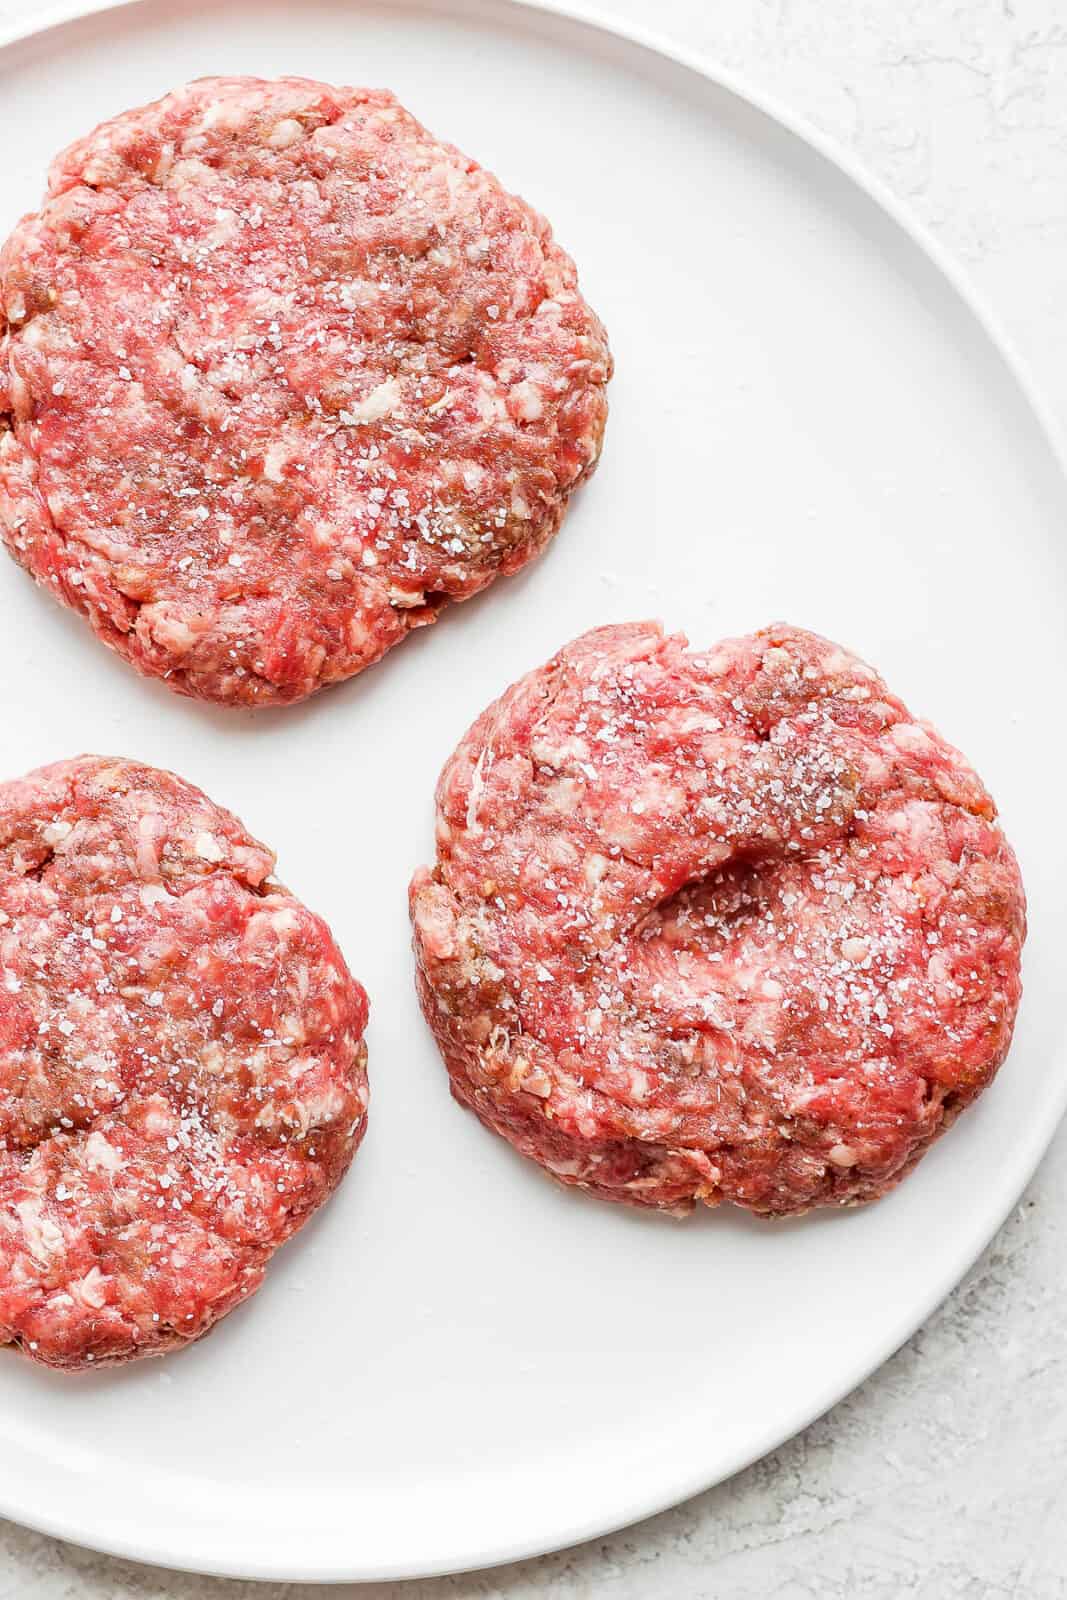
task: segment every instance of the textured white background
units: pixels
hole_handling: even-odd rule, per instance
[[[1067,1594],[1067,1293],[1062,1286],[1067,1207],[1067,1134],[1061,1134],[1021,1206],[961,1288],[919,1334],[867,1384],[804,1434],[732,1481],[640,1527],[574,1551],[473,1577],[336,1589],[244,1584],[170,1575],[98,1557],[0,1522],[0,1600],[273,1600],[358,1595],[360,1600],[522,1600],[550,1594],[564,1600],[937,1600],[1058,1600]],[[1061,0],[657,0],[599,0],[603,11],[626,21],[653,23],[662,34],[735,68],[849,146],[914,208],[963,262],[1018,344],[1067,432],[1067,10]],[[34,0],[0,0],[0,25],[38,10]]]

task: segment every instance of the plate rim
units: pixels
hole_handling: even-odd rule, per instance
[[[943,1280],[916,1308],[891,1320],[873,1359],[866,1356],[843,1380],[837,1375],[784,1422],[779,1418],[711,1473],[688,1470],[653,1494],[636,1492],[612,1516],[577,1517],[550,1536],[486,1546],[475,1555],[417,1562],[280,1567],[275,1563],[213,1557],[206,1562],[175,1546],[139,1543],[135,1535],[81,1524],[77,1518],[19,1506],[8,1493],[0,1493],[0,1514],[29,1529],[103,1554],[166,1570],[254,1581],[331,1584],[425,1579],[542,1557],[621,1530],[662,1513],[730,1479],[807,1428],[861,1386],[900,1349],[952,1293],[1004,1225],[1049,1150],[1067,1110],[1066,1073],[1052,1098],[1053,1114],[1025,1143],[1012,1181],[975,1248],[969,1239]],[[739,70],[723,65],[709,53],[683,46],[659,29],[614,18],[600,5],[581,0],[428,0],[400,0],[400,9],[434,11],[451,18],[489,13],[555,20],[626,45],[678,67],[762,114],[845,176],[919,249],[954,293],[1003,364],[1062,477],[1067,483],[1067,419],[1060,419],[1018,343],[960,261],[910,207],[856,153]],[[144,7],[155,0],[61,0],[33,16],[0,27],[0,62],[11,47],[86,19]],[[387,9],[382,0],[347,0],[356,9]]]

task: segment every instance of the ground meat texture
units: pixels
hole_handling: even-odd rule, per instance
[[[1018,868],[985,789],[967,762],[926,723],[916,721],[871,668],[831,642],[783,625],[697,652],[651,623],[603,628],[583,636],[508,691],[477,720],[444,769],[437,792],[437,867],[416,873],[411,892],[420,997],[461,1103],[556,1177],[606,1198],[678,1212],[726,1200],[771,1216],[870,1200],[890,1189],[993,1076],[1008,1050],[1019,996],[1026,908]]]
[[[367,1096],[363,1035],[368,1005],[324,924],[270,878],[274,858],[230,815],[175,775],[125,761],[86,756],[0,786],[0,1340],[51,1366],[75,1368],[160,1353],[198,1338],[260,1285],[269,1257],[331,1193],[345,1172],[364,1132]]]
[[[611,361],[603,329],[578,292],[575,268],[541,217],[472,161],[428,133],[390,94],[299,80],[206,79],[105,124],[54,161],[43,210],[21,222],[0,254],[0,530],[11,555],[142,672],[207,700],[248,705],[289,702],[360,671],[451,600],[465,599],[535,557],[557,530],[571,494],[600,454]]]

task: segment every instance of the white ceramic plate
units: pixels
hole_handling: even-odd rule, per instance
[[[1010,357],[891,206],[736,87],[594,26],[501,0],[427,4],[146,0],[9,45],[0,54],[0,229],[38,201],[47,157],[97,120],[205,72],[294,73],[390,86],[432,127],[475,154],[550,215],[610,329],[619,366],[603,467],[545,560],[410,641],[364,678],[290,712],[223,715],[140,681],[7,562],[0,565],[0,669],[5,775],[88,748],[174,766],[280,849],[283,878],[328,918],[372,998],[370,1134],[343,1192],[279,1259],[264,1291],[204,1343],[170,1360],[73,1380],[0,1358],[0,1511],[68,1538],[155,1562],[247,1576],[328,1579],[409,1576],[497,1562],[591,1536],[673,1503],[748,1463],[824,1410],[889,1355],[954,1284],[1016,1201],[1063,1109],[1067,1089],[1060,975],[1065,856],[1062,696],[1067,655],[1064,479]],[[996,1085],[898,1192],[875,1208],[772,1226],[729,1211],[677,1224],[559,1192],[454,1106],[413,997],[404,888],[431,846],[431,792],[437,769],[474,714],[509,681],[590,624],[657,613],[701,643],[783,616],[841,639],[878,663],[896,689],[971,754],[999,798],[1033,897],[1026,998],[1013,1054]]]

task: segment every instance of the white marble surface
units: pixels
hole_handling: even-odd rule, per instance
[[[828,1600],[1055,1600],[1067,1594],[1067,1364],[1062,1259],[1067,1230],[1067,1131],[1060,1134],[1024,1201],[970,1276],[921,1332],[871,1380],[814,1427],[732,1481],[647,1524],[570,1552],[470,1577],[328,1590],[234,1583],[173,1575],[118,1562],[0,1523],[0,1600],[228,1600],[359,1594],[361,1600],[521,1600],[550,1594],[562,1600]],[[658,0],[600,0],[601,11],[631,22],[652,22],[665,35],[738,69],[846,144],[908,202],[964,263],[1022,350],[1067,432],[1067,13],[1060,0]],[[0,0],[0,23],[41,9],[34,0]]]

